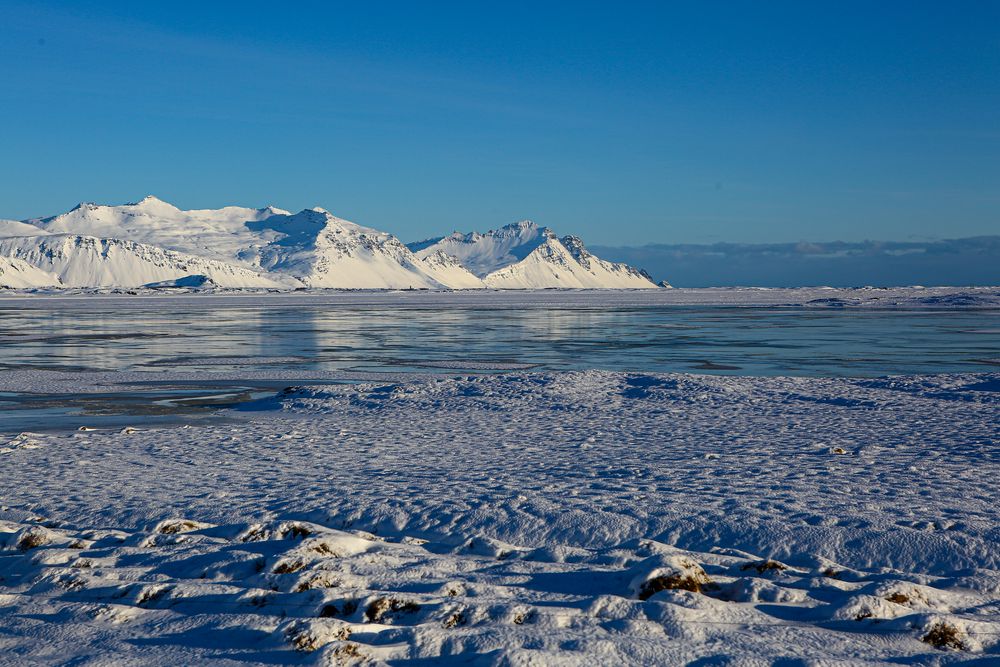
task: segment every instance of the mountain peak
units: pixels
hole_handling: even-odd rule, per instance
[[[290,218],[299,218],[318,223],[324,223],[328,220],[334,217],[328,210],[319,207],[310,208],[304,209],[296,214],[289,215]]]
[[[176,211],[180,209],[152,195],[147,195],[137,202],[131,202],[125,206],[132,208],[137,208],[144,211],[164,211],[162,210]]]
[[[505,230],[526,231],[531,230],[531,231],[539,229],[538,225],[531,220],[525,219],[501,227],[499,231]]]
[[[135,202],[130,202],[125,205],[132,206],[137,206],[158,203],[166,203],[161,200],[153,195],[146,195],[141,199]]]
[[[81,202],[68,211],[71,213],[75,211],[82,210],[94,210],[102,206],[94,202]]]

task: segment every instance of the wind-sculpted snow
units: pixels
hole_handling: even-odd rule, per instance
[[[999,476],[1000,373],[857,379],[711,377],[589,371],[436,377],[289,388],[231,414],[240,420],[187,428],[25,433],[0,446],[0,611],[5,657],[47,663],[103,664],[129,660],[145,664],[387,661],[393,664],[466,663],[477,653],[484,664],[877,664],[991,664],[1000,650]]]

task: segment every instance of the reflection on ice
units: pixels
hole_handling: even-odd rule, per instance
[[[505,309],[480,305],[418,308],[413,304],[325,305],[321,301],[301,303],[291,297],[264,304],[252,300],[245,305],[218,297],[202,297],[200,301],[159,301],[122,308],[114,301],[96,301],[91,309],[34,306],[29,309],[0,304],[1,369],[27,368],[162,371],[174,369],[226,370],[275,368],[332,371],[360,368],[368,370],[438,369],[442,371],[501,370],[535,367],[548,370],[597,369],[761,375],[852,376],[976,370],[990,365],[1000,347],[1000,330],[983,324],[983,319],[996,316],[993,311],[838,310],[758,307],[600,305],[539,303]]]

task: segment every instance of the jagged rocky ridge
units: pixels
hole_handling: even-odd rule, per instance
[[[150,195],[138,202],[117,206],[82,204],[65,213],[52,217],[0,222],[0,288],[67,287],[302,288],[401,289],[552,288],[656,288],[648,275],[627,265],[605,262],[588,252],[580,239],[569,235],[560,239],[550,230],[525,221],[482,234],[457,234],[406,246],[393,235],[343,220],[318,207],[294,213],[270,206],[262,208],[231,207],[185,211]]]

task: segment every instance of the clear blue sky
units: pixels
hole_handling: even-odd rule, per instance
[[[596,244],[904,239],[1000,233],[1000,2],[399,3],[64,2],[5,0],[0,5],[0,218],[20,218],[63,211],[80,201],[120,203],[151,193],[185,208],[275,204],[293,210],[315,205],[411,240],[456,229],[486,228],[528,217]]]

